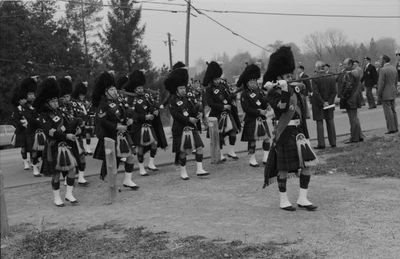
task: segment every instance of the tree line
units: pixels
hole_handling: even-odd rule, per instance
[[[101,0],[72,0],[67,2],[54,0],[40,0],[35,1],[0,1],[0,124],[6,124],[12,108],[9,102],[14,87],[26,76],[38,75],[42,78],[49,75],[62,76],[69,75],[77,82],[81,80],[89,82],[89,94],[92,90],[94,78],[103,70],[115,70],[118,76],[126,74],[135,69],[146,69],[147,86],[154,89],[160,89],[163,98],[166,94],[163,85],[163,81],[168,71],[168,67],[156,68],[151,61],[151,52],[142,41],[146,31],[145,25],[141,24],[141,6],[132,0],[112,0],[106,8]],[[393,38],[371,39],[369,43],[350,43],[341,31],[331,29],[324,32],[315,32],[305,36],[304,41],[305,49],[301,50],[294,42],[283,42],[278,40],[266,46],[269,51],[263,51],[257,56],[253,56],[246,52],[238,53],[231,57],[225,53],[212,58],[223,63],[224,74],[229,82],[233,82],[243,70],[247,63],[259,62],[263,72],[267,68],[269,55],[283,44],[291,45],[296,61],[304,65],[307,73],[312,74],[314,65],[316,60],[322,60],[330,64],[333,69],[346,57],[352,57],[361,61],[363,56],[368,56],[375,61],[382,53],[394,58],[394,54],[398,46]],[[194,79],[202,79],[206,66],[206,60],[200,58],[189,70]],[[61,3],[65,3],[63,14],[59,12]],[[107,16],[103,16],[106,10]]]

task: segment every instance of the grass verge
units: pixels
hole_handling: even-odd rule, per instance
[[[400,178],[400,139],[397,134],[391,136],[379,137],[375,136],[365,142],[320,152],[318,153],[323,156],[327,155],[326,163],[318,165],[316,169],[316,174],[326,174],[326,173],[336,169],[337,172],[344,173],[355,176],[378,177],[386,176]]]
[[[125,229],[119,225],[107,224],[93,227],[83,231],[65,229],[45,230],[38,230],[26,225],[16,227],[10,238],[2,245],[1,258],[125,258],[294,258],[316,258],[317,256],[313,253],[302,252],[295,249],[286,248],[293,243],[280,243],[246,244],[239,240],[229,242],[221,239],[209,240],[202,236],[190,236],[183,238],[173,238],[166,232],[152,232],[142,227]]]

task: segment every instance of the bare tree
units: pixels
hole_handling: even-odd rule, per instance
[[[311,34],[306,36],[304,40],[305,46],[306,44],[306,49],[315,55],[318,60],[323,60],[324,42],[324,37],[323,33],[319,32],[315,32]]]

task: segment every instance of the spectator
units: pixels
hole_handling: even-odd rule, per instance
[[[366,89],[366,93],[369,109],[373,109],[377,107],[376,106],[375,100],[372,93],[372,88],[376,85],[378,76],[376,69],[371,63],[371,59],[369,57],[365,57],[364,59],[366,63],[364,70],[363,76],[361,80],[361,82],[365,84],[364,85]]]
[[[388,131],[386,134],[392,134],[398,132],[398,122],[395,105],[395,99],[397,91],[398,74],[395,67],[390,64],[390,58],[384,54],[381,58],[382,64],[383,65],[379,72],[378,87],[378,99],[382,101],[382,103]]]

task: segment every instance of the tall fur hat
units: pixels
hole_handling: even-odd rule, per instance
[[[179,61],[173,65],[172,70],[174,70],[178,68],[182,68],[186,66],[183,62]]]
[[[121,90],[128,81],[128,77],[127,75],[123,75],[119,77],[116,82],[116,88],[119,90]]]
[[[106,89],[107,89],[113,86],[116,86],[113,72],[104,71],[102,74],[100,74],[96,80],[92,97],[92,102],[95,107],[99,105],[101,98],[105,93]]]
[[[171,71],[168,76],[165,80],[164,83],[166,90],[167,90],[172,94],[176,94],[177,87],[180,86],[187,86],[189,81],[189,77],[187,68],[185,67],[180,67],[182,68],[177,68]]]
[[[238,81],[237,82],[237,87],[243,87],[247,88],[247,84],[250,80],[255,79],[259,79],[261,75],[260,69],[259,66],[258,66],[254,64],[249,64],[251,65],[248,65],[239,77]]]
[[[277,50],[271,54],[267,70],[264,75],[263,78],[263,85],[268,81],[273,81],[277,80],[277,77],[286,74],[291,73],[294,71],[295,67],[294,57],[290,46],[282,46]]]
[[[128,80],[128,82],[126,83],[124,87],[126,91],[130,92],[134,92],[135,89],[139,86],[144,86],[146,82],[146,79],[144,73],[140,70],[135,70],[129,75]]]
[[[66,95],[71,95],[73,90],[72,80],[71,77],[67,76],[64,77],[59,79],[58,78],[58,82],[60,90],[60,97]]]
[[[222,69],[218,63],[214,61],[213,61],[208,64],[203,80],[203,86],[207,86],[213,79],[218,78],[222,75]]]
[[[23,79],[20,85],[14,88],[12,95],[11,103],[17,106],[19,105],[19,100],[24,99],[26,99],[29,92],[31,92],[35,93],[37,89],[37,83],[35,78],[31,77]]]
[[[34,77],[28,77],[30,78],[26,78],[20,83],[21,91],[23,91],[27,93],[31,92],[35,93],[37,90],[37,79]]]
[[[88,82],[84,81],[86,82],[79,82],[79,83],[75,85],[74,90],[72,94],[73,99],[74,98],[78,98],[80,94],[81,95],[85,95],[86,96],[88,89]]]
[[[42,81],[42,82],[40,86],[40,91],[34,102],[33,106],[40,111],[41,111],[44,106],[47,102],[47,101],[52,99],[57,98],[60,96],[60,90],[57,81],[54,77],[49,77]]]

